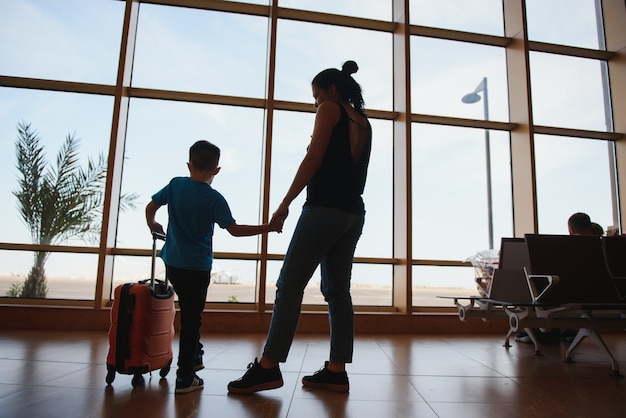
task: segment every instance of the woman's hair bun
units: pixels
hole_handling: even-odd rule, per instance
[[[358,66],[356,62],[351,60],[350,60],[343,63],[341,71],[346,74],[350,75],[356,73],[358,70]]]

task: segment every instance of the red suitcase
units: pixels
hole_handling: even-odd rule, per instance
[[[115,378],[115,373],[133,375],[132,384],[134,388],[143,382],[143,374],[160,369],[160,377],[165,377],[169,372],[173,357],[172,344],[174,333],[174,290],[168,283],[155,279],[156,245],[157,238],[164,239],[164,235],[153,233],[152,271],[151,279],[141,281],[137,283],[129,283],[118,286],[114,292],[114,299],[111,311],[111,325],[109,331],[109,349],[107,357],[107,370],[106,383],[110,385]]]

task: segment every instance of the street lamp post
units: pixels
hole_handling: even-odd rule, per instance
[[[490,138],[489,129],[485,129],[485,146],[486,166],[487,188],[488,227],[489,239],[489,248],[494,249],[493,219],[492,200],[491,162],[490,151]],[[481,97],[478,93],[482,91],[483,95],[484,119],[489,121],[488,91],[487,80],[485,76],[474,91],[462,97],[462,102],[468,104],[472,104],[481,100]]]

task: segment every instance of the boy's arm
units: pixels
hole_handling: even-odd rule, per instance
[[[155,220],[156,213],[158,209],[162,206],[151,200],[146,207],[145,213],[146,217],[146,221],[149,228],[151,232],[156,232],[164,234],[163,226]]]
[[[278,232],[282,232],[282,223],[279,223],[273,220],[273,222],[263,224],[259,225],[240,225],[235,222],[228,226],[226,229],[231,235],[236,237],[249,236],[261,234],[275,231]]]

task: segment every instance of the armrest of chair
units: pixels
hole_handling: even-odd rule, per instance
[[[526,272],[527,281],[529,286],[532,298],[534,303],[540,303],[543,295],[547,292],[555,285],[559,282],[559,276],[557,275],[533,274],[529,274]]]

